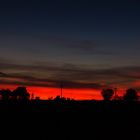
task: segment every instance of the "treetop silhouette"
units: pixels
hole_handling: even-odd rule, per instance
[[[105,101],[107,101],[111,100],[111,99],[114,94],[114,93],[113,89],[106,89],[102,90],[101,94]]]
[[[17,87],[13,92],[13,97],[17,99],[21,99],[26,100],[24,99],[29,99],[30,95],[27,90],[26,87]]]
[[[139,98],[137,91],[135,89],[129,88],[131,89],[127,89],[125,95],[124,93],[124,97],[123,97],[125,101],[137,101]]]

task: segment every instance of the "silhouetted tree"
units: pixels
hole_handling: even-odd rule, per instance
[[[2,89],[1,91],[0,89],[1,100],[7,100],[11,98],[9,97],[13,94],[12,93],[9,89]]]
[[[104,89],[106,90],[102,90],[101,94],[104,99],[104,100],[108,101],[111,100],[112,96],[114,95],[114,91],[111,89]]]
[[[55,97],[54,100],[59,102],[61,99],[61,97],[59,95]]]
[[[49,97],[48,100],[51,101],[53,100],[53,97]]]
[[[125,101],[137,101],[139,97],[135,89],[129,88],[131,89],[127,89],[125,94],[123,98]]]
[[[67,99],[64,97],[62,97],[58,95],[59,96],[57,96],[53,99],[58,102],[62,101],[66,101]]]
[[[16,88],[13,92],[13,95],[14,99],[18,99],[25,100],[29,99],[30,95],[27,90],[26,87],[20,87]]]
[[[40,97],[36,96],[38,97],[35,97],[35,100],[38,101],[40,100]]]

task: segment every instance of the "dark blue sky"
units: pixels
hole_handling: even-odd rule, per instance
[[[108,85],[126,85],[133,82],[137,82],[139,76],[140,58],[140,2],[127,0],[121,1],[117,0],[111,1],[99,0],[95,1],[83,0],[78,1],[76,0],[48,0],[44,1],[38,0],[15,0],[11,1],[5,0],[4,2],[0,2],[0,56],[1,72],[12,75],[14,75],[11,84],[19,76],[26,76],[39,77],[54,80],[60,80],[82,82],[101,83],[105,83]],[[29,82],[27,79],[21,79]],[[90,75],[87,75],[89,71]]]

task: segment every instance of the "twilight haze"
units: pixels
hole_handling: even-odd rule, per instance
[[[8,88],[13,89],[18,86],[27,86],[30,93],[33,93],[43,99],[60,94],[60,83],[63,83],[63,95],[67,97],[78,99],[101,99],[100,94],[100,90],[104,88],[117,88],[119,93],[129,87],[132,87],[140,91],[140,12],[140,3],[133,0],[120,0],[109,1],[101,0],[94,1],[84,0],[48,0],[44,1],[40,0],[5,0],[4,2],[0,2],[0,84],[0,88]]]

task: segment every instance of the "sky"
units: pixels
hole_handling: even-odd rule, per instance
[[[95,1],[87,0],[43,0],[6,0],[0,3],[0,84],[0,88],[8,88],[13,89],[18,86],[26,86],[30,92],[44,99],[55,96],[60,94],[60,86],[63,82],[63,96],[78,99],[101,99],[100,90],[107,88],[117,88],[120,94],[130,87],[135,88],[138,92],[140,89],[140,48],[140,2],[133,0],[116,0],[112,1],[106,0],[93,0]]]

